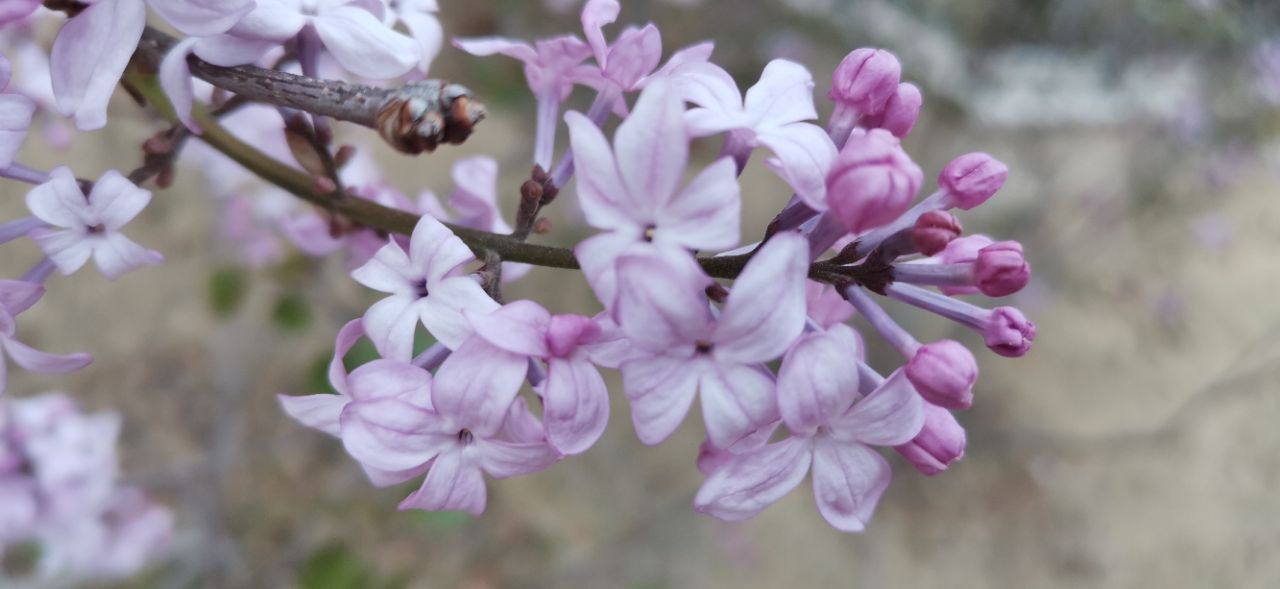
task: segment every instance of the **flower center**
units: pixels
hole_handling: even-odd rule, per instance
[[[713,347],[713,343],[703,340],[701,340],[696,343],[696,352],[700,354],[708,354],[712,351]]]
[[[105,228],[102,224],[93,225],[88,227],[88,234],[101,234],[105,233]]]
[[[650,224],[644,229],[643,233],[643,237],[644,241],[649,242],[653,242],[656,231],[656,225]]]
[[[474,441],[474,436],[470,430],[464,428],[458,432],[457,436],[458,440],[462,445],[467,446],[471,445]]]
[[[412,285],[415,291],[419,298],[425,298],[430,295],[427,286],[427,282],[425,278],[423,278]]]

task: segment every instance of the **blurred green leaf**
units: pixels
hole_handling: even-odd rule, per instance
[[[349,372],[364,364],[380,358],[376,349],[368,339],[363,338],[358,341],[344,357],[344,365],[347,371]]]
[[[414,525],[430,532],[446,532],[458,530],[470,524],[475,519],[469,513],[455,511],[445,511],[439,512],[416,510],[411,510],[403,513]]]
[[[212,311],[218,318],[225,318],[231,315],[240,308],[246,297],[249,285],[249,275],[244,269],[233,267],[224,267],[213,270],[208,282],[208,295]]]
[[[298,293],[288,293],[283,295],[277,300],[272,313],[273,322],[282,329],[290,331],[300,331],[304,329],[310,324],[312,317],[309,305],[305,298]]]
[[[372,586],[373,574],[345,545],[331,545],[318,550],[309,557],[299,575],[298,584],[301,589],[363,589]]]

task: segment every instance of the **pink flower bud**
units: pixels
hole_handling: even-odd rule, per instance
[[[912,238],[919,252],[927,256],[932,256],[941,252],[952,242],[960,237],[963,232],[963,228],[957,218],[949,213],[939,210],[932,210],[924,213],[917,219],[912,231]]]
[[[981,292],[992,297],[1003,297],[1017,292],[1026,286],[1030,276],[1030,269],[1024,257],[1022,245],[1015,241],[1002,241],[988,246],[979,251],[974,267],[974,281]]]
[[[865,128],[883,128],[899,138],[907,136],[915,125],[922,107],[923,99],[921,92],[914,84],[904,83],[898,86],[894,94],[890,96],[883,109],[879,114],[865,117],[861,122]]]
[[[939,186],[950,194],[954,206],[968,210],[980,205],[997,192],[1004,184],[1008,176],[1008,169],[1006,165],[988,154],[980,152],[974,152],[957,157],[944,167],[938,178]]]
[[[891,222],[905,212],[918,191],[923,179],[923,172],[902,149],[897,138],[884,129],[874,129],[866,133],[855,133],[850,138],[827,177],[828,202],[832,210],[851,232],[858,233]]]
[[[901,75],[901,65],[893,54],[883,49],[861,48],[848,54],[842,61],[833,74],[829,98],[834,102],[852,107],[865,116],[877,116],[883,111],[886,103],[897,90]]]
[[[947,244],[938,257],[942,264],[975,264],[979,253],[984,248],[995,243],[990,237],[980,234],[976,234],[957,238]],[[981,291],[975,286],[966,285],[962,286],[939,286],[940,291],[950,296],[966,294],[975,294]]]
[[[599,325],[590,318],[577,315],[553,315],[550,320],[547,330],[546,339],[548,347],[554,357],[562,358],[567,357],[579,346],[593,343],[601,337],[602,331]]]
[[[989,349],[1002,356],[1009,357],[1020,357],[1024,355],[1030,350],[1036,334],[1035,324],[1027,319],[1019,310],[1013,307],[999,307],[991,311],[991,315],[983,326],[982,331],[985,343]]]
[[[966,433],[951,413],[945,409],[932,405],[926,405],[924,427],[912,441],[894,448],[921,473],[928,476],[936,475],[946,470],[950,464],[962,458],[966,447]]]
[[[972,389],[978,377],[978,366],[971,352],[961,344],[953,340],[941,340],[921,346],[904,368],[907,378],[926,401],[945,408],[959,410],[968,409],[973,403]]]

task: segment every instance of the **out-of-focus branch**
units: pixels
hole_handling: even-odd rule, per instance
[[[188,62],[193,75],[220,88],[233,92],[250,100],[298,110],[354,123],[376,130],[384,140],[400,151],[413,154],[432,151],[442,143],[461,144],[485,116],[485,107],[473,98],[465,87],[440,80],[428,80],[396,88],[380,88],[332,80],[325,80],[252,66],[220,67],[190,55]],[[158,64],[178,40],[148,26],[139,45],[137,56],[153,66]]]

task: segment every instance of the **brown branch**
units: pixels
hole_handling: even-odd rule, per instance
[[[380,88],[331,80],[325,80],[251,66],[223,67],[210,64],[193,55],[187,58],[192,74],[209,83],[254,101],[290,108],[357,124],[376,130],[384,140],[400,151],[412,154],[432,151],[441,143],[462,144],[485,115],[484,105],[473,99],[465,87],[440,80],[428,80],[396,88]],[[148,26],[136,53],[154,68],[177,42],[175,38]]]

